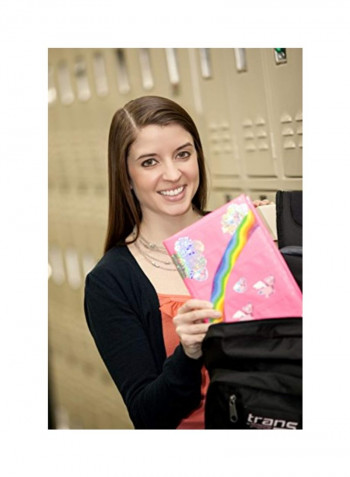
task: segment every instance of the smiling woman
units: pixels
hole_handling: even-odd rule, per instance
[[[131,101],[116,112],[112,120],[109,136],[109,216],[105,252],[117,244],[125,244],[135,226],[138,235],[143,215],[142,207],[130,183],[131,156],[145,168],[153,167],[159,159],[157,153],[164,153],[164,148],[158,151],[158,141],[163,136],[163,142],[172,135],[175,127],[177,133],[181,131],[181,136],[176,139],[172,137],[172,143],[166,147],[174,147],[171,154],[189,142],[193,149],[185,149],[179,157],[185,156],[189,153],[196,154],[198,167],[198,187],[192,199],[193,208],[200,213],[205,207],[207,195],[207,182],[202,144],[195,124],[192,119],[182,107],[169,99],[155,96],[146,96]],[[169,125],[173,129],[168,132]],[[145,134],[145,127],[149,128]],[[182,143],[180,139],[186,137]],[[168,156],[170,151],[165,151]]]
[[[207,184],[202,146],[195,123],[184,109],[169,99],[153,96],[145,96],[132,101],[116,112],[112,120],[109,137],[109,217],[104,256],[86,278],[85,299],[85,312],[88,325],[101,355],[126,404],[135,428],[157,429],[204,428],[204,398],[208,379],[203,367],[201,345],[210,324],[203,320],[219,316],[209,301],[191,299],[179,274],[162,245],[161,241],[203,217],[206,200]]]

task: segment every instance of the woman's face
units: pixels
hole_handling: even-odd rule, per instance
[[[136,139],[130,148],[127,160],[127,164],[131,185],[142,209],[143,217],[154,215],[164,215],[177,216],[185,214],[191,207],[192,200],[199,186],[199,172],[197,156],[192,135],[178,124],[171,124],[166,126],[150,125],[143,128],[138,132]]]

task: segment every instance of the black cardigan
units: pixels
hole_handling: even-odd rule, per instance
[[[166,358],[159,302],[155,289],[140,267],[127,247],[115,247],[108,251],[86,278],[84,308],[88,326],[103,360],[123,398],[135,428],[144,429],[169,429],[176,428],[182,419],[186,417],[199,406],[201,397],[200,391],[202,359],[195,360],[186,356],[181,345],[177,347],[172,355]]]

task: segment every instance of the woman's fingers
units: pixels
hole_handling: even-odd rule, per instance
[[[271,202],[267,199],[265,199],[261,200],[257,199],[253,201],[253,204],[256,208],[257,207],[264,205],[269,205]]]
[[[210,323],[200,323],[196,324],[192,323],[194,324],[181,324],[176,328],[177,332],[181,333],[181,335],[191,335],[204,334],[207,332],[208,328],[210,325]]]
[[[176,319],[175,323],[184,321],[185,322],[189,322],[202,321],[211,318],[216,319],[221,317],[221,313],[213,308],[213,304],[208,301],[196,299],[191,299],[186,302],[178,309],[178,313],[174,320]]]
[[[221,317],[221,313],[219,311],[212,309],[197,309],[191,311],[179,313],[174,318],[174,322],[175,326],[181,323],[194,323],[197,321],[201,321],[209,319],[216,319]]]
[[[218,311],[213,309],[213,304],[209,301],[194,299],[190,299],[181,306],[178,310],[178,314],[173,319],[174,326],[179,337],[185,352],[190,357],[196,359],[202,355],[201,344],[211,323],[206,321],[219,318],[222,314]]]
[[[197,309],[211,309],[213,308],[213,304],[209,301],[202,300],[198,299],[191,299],[187,301],[178,309],[179,314],[180,313],[185,313],[192,310]]]

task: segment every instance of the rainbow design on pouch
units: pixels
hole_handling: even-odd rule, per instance
[[[221,311],[222,317],[218,319],[210,319],[211,323],[219,322],[224,320],[224,300],[225,292],[228,280],[231,273],[240,254],[247,242],[249,234],[255,223],[255,217],[252,211],[250,209],[242,220],[229,242],[223,255],[213,280],[213,286],[210,300],[213,304],[215,309]]]

